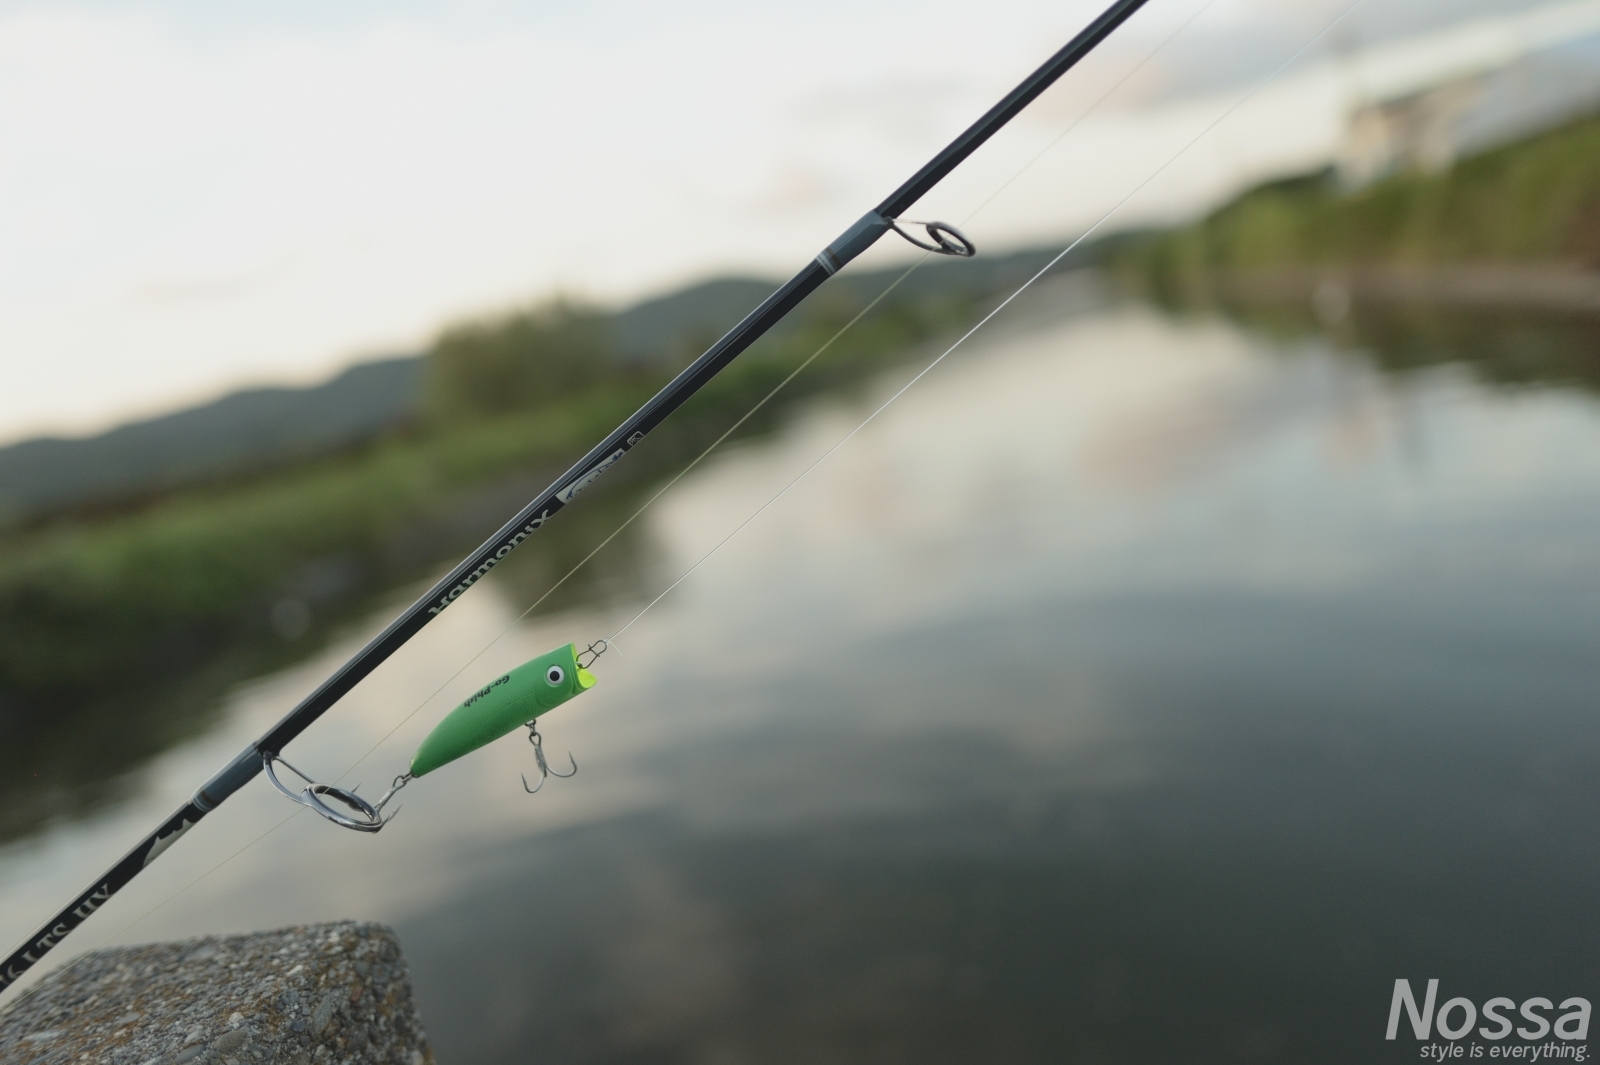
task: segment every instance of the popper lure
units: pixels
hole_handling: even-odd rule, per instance
[[[396,777],[387,792],[373,804],[351,790],[317,783],[278,755],[263,754],[263,766],[270,782],[280,793],[342,827],[365,832],[377,832],[395,815],[383,816],[383,808],[404,785],[468,754],[521,727],[527,728],[540,774],[539,784],[530,787],[524,774],[523,787],[531,794],[538,791],[549,776],[569,777],[578,769],[573,758],[571,772],[559,773],[549,767],[536,724],[537,718],[594,686],[596,679],[588,668],[605,648],[602,640],[582,653],[592,657],[583,665],[575,644],[568,644],[529,661],[490,682],[459,704],[430,732],[414,754],[407,772]],[[299,793],[281,783],[274,769],[274,762],[283,765],[307,783]],[[330,805],[328,799],[343,805],[349,812]]]
[[[1111,5],[874,208],[861,217],[496,532],[300,702],[285,717],[213,775],[184,804],[57,913],[0,964],[0,990],[7,988],[205,816],[275,762],[281,765],[284,748],[533,533],[737,357],[840,269],[892,230],[930,252],[966,257],[976,250],[970,241],[944,222],[913,223],[904,213],[1137,11],[1148,0],[1112,0]],[[322,803],[317,812],[382,824],[380,807],[405,780],[400,777],[380,804],[370,804],[341,789],[312,783],[300,794],[278,785],[298,802],[309,796]],[[346,816],[327,804],[324,797],[348,806],[356,816]],[[916,240],[905,227],[921,225],[929,241]]]

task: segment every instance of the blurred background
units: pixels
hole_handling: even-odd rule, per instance
[[[1592,894],[1600,760],[1600,53],[1600,0],[1537,4],[1504,0],[1156,0],[911,212],[962,224],[981,255],[919,265],[816,362],[529,615],[523,612],[670,478],[918,260],[892,237],[850,266],[291,746],[294,764],[328,780],[387,782],[441,715],[496,672],[557,645],[612,633],[1073,240],[1073,252],[631,628],[597,667],[598,687],[542,722],[548,750],[583,770],[525,797],[532,752],[508,738],[411,786],[392,830],[354,839],[252,783],[84,926],[50,964],[96,946],[347,917],[395,924],[441,1062],[1402,1061],[1417,1046],[1382,1039],[1394,979],[1441,980],[1441,997],[1600,997]],[[9,3],[0,22],[0,939],[21,940],[644,399],[1098,12],[1091,2],[734,4],[215,4]]]

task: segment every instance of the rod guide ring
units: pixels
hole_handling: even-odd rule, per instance
[[[975,256],[976,248],[972,240],[953,225],[940,221],[921,221],[906,219],[890,219],[890,226],[903,238],[920,249],[933,253],[968,258]],[[902,228],[902,223],[912,226],[922,226],[932,243],[918,238]]]

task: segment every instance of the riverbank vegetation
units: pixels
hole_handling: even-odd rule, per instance
[[[1529,139],[1462,160],[1444,173],[1400,173],[1358,191],[1341,191],[1332,171],[1269,183],[1245,194],[1195,224],[1131,241],[1115,256],[1118,273],[1127,283],[1167,300],[1187,302],[1212,298],[1243,276],[1295,268],[1435,267],[1473,263],[1550,263],[1581,269],[1600,269],[1600,117],[1588,117]]]
[[[1329,340],[1391,373],[1406,374],[1451,364],[1493,387],[1556,386],[1600,394],[1600,361],[1595,358],[1600,312],[1600,117],[1595,115],[1461,161],[1442,173],[1403,172],[1358,190],[1341,190],[1332,171],[1272,182],[1245,193],[1194,224],[1128,238],[1109,250],[1111,268],[1123,285],[1174,311],[1220,311],[1283,344]]]
[[[358,446],[92,508],[70,508],[11,528],[0,539],[0,781],[20,782],[15,790],[0,785],[0,839],[103,798],[118,775],[198,726],[226,686],[304,655],[387,593],[410,588],[475,545],[663,384],[770,286],[745,280],[702,286],[711,307],[737,299],[740,313],[693,314],[697,291],[648,319],[663,331],[641,348],[636,321],[564,300],[449,327],[427,351],[418,411]],[[520,595],[534,598],[628,514],[644,492],[717,438],[887,285],[896,273],[842,276],[705,388],[571,509],[502,567]],[[1040,255],[1019,255],[983,263],[929,263],[904,283],[739,431],[742,437],[770,430],[797,399],[880,371],[924,343],[966,325],[1000,292],[1043,263]],[[563,598],[586,595],[636,568],[625,536],[592,573],[563,589]]]

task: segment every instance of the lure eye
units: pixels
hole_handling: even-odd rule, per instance
[[[548,683],[553,686],[561,684],[565,678],[565,674],[561,667],[553,665],[547,670],[546,677]]]

